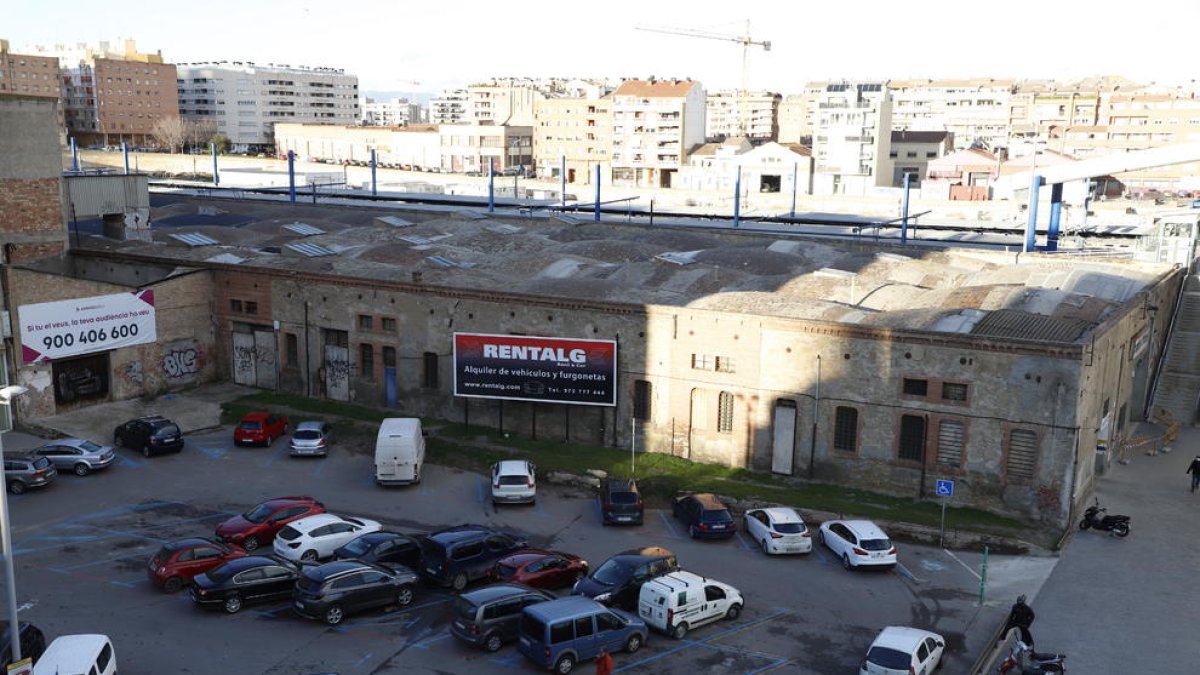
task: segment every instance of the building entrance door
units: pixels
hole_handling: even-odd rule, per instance
[[[774,410],[773,429],[772,472],[785,475],[792,475],[794,471],[795,432],[797,419],[796,403],[792,400],[784,399],[776,402]]]

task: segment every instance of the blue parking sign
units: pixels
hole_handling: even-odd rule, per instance
[[[954,481],[940,479],[936,481],[936,495],[942,497],[949,497],[953,496],[954,488]]]

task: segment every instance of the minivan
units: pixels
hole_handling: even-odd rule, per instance
[[[108,636],[95,634],[83,634],[61,636],[52,641],[35,665],[33,671],[33,675],[116,675],[117,665],[113,646]]]
[[[381,485],[405,485],[419,483],[425,455],[425,444],[420,421],[416,418],[388,418],[383,420],[378,431],[375,452],[376,482]]]
[[[489,652],[500,650],[504,643],[516,639],[518,625],[523,609],[530,605],[555,599],[553,594],[518,584],[500,583],[462,594],[455,600],[450,631],[455,637],[471,645],[482,648]]]
[[[655,578],[645,583],[640,590],[639,615],[648,625],[681,640],[692,629],[724,618],[737,619],[745,602],[739,591],[731,586],[684,571],[678,571]]]
[[[579,597],[566,597],[546,602],[530,605],[523,610],[520,622],[518,642],[519,651],[534,662],[561,675],[569,674],[578,662],[595,658],[601,650],[612,652],[623,650],[633,654],[641,648],[648,636],[647,624],[636,616],[621,610],[606,607],[591,599]]]
[[[481,525],[461,525],[431,533],[421,539],[421,575],[436,584],[460,591],[471,581],[486,577],[493,564],[499,559],[528,546],[526,541]]]

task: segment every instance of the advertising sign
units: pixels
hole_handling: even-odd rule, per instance
[[[463,333],[454,333],[454,392],[455,396],[504,399],[584,405],[616,406],[616,341]]]
[[[17,311],[24,363],[40,362],[156,341],[154,293],[150,288],[135,292],[27,305],[21,305]]]

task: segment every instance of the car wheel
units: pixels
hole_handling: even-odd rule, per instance
[[[18,480],[14,480],[9,483],[8,488],[9,492],[15,495],[19,495],[25,492],[26,488],[23,482]]]
[[[408,586],[402,586],[397,593],[396,600],[396,604],[402,607],[407,606],[413,602],[414,594],[412,587]]]
[[[113,444],[114,448],[120,448],[124,446],[124,442],[122,437],[118,434],[114,434],[113,440]]]
[[[90,471],[90,467],[85,463],[79,463],[74,466],[73,471],[76,475],[81,477],[87,475]]]
[[[1112,530],[1115,535],[1119,537],[1126,537],[1130,533],[1130,529],[1128,524],[1124,523],[1119,523],[1114,525]]]
[[[563,654],[554,665],[554,671],[560,675],[568,675],[573,670],[575,663],[574,657],[569,654]]]
[[[1079,527],[1082,530],[1086,530],[1090,528],[1091,524],[1089,518],[1085,518],[1080,522]]]
[[[643,643],[643,639],[640,635],[635,633],[629,637],[625,645],[625,651],[631,654],[637,652],[641,647]]]
[[[671,632],[671,636],[676,639],[683,639],[686,635],[689,628],[687,622],[682,622],[674,627]]]
[[[817,535],[817,540],[819,544],[823,545],[827,545],[826,542],[825,537],[822,530],[818,530]]]
[[[151,451],[149,447],[150,446],[144,446],[142,449],[142,453],[144,457],[148,457],[147,458],[151,456]]]
[[[694,540],[697,536],[697,531],[695,527],[696,526],[689,526],[689,536]]]
[[[764,554],[770,554],[768,546],[768,540],[765,538],[761,540],[761,547]]]
[[[340,605],[332,605],[325,611],[324,620],[328,625],[338,625],[344,620],[344,612]]]
[[[740,616],[741,608],[741,604],[736,604],[731,605],[727,611],[725,617],[730,620],[736,620]]]
[[[318,553],[314,550],[307,550],[301,555],[300,560],[307,562],[314,562],[318,560]]]
[[[248,551],[253,551],[259,548],[259,542],[256,536],[249,536],[241,544],[242,548]]]
[[[847,570],[853,570],[853,565],[850,560],[847,553],[843,553],[842,560],[843,567]]]
[[[229,597],[224,601],[223,608],[225,612],[232,614],[237,613],[242,607],[242,599],[237,594]]]
[[[495,633],[490,633],[484,640],[483,645],[486,651],[491,652],[496,652],[504,645],[499,635]]]
[[[173,576],[166,580],[163,587],[164,592],[171,594],[177,593],[183,587],[183,582],[181,578],[177,576]]]
[[[462,591],[466,586],[468,582],[468,576],[464,573],[459,573],[452,578],[452,588],[457,592]]]

